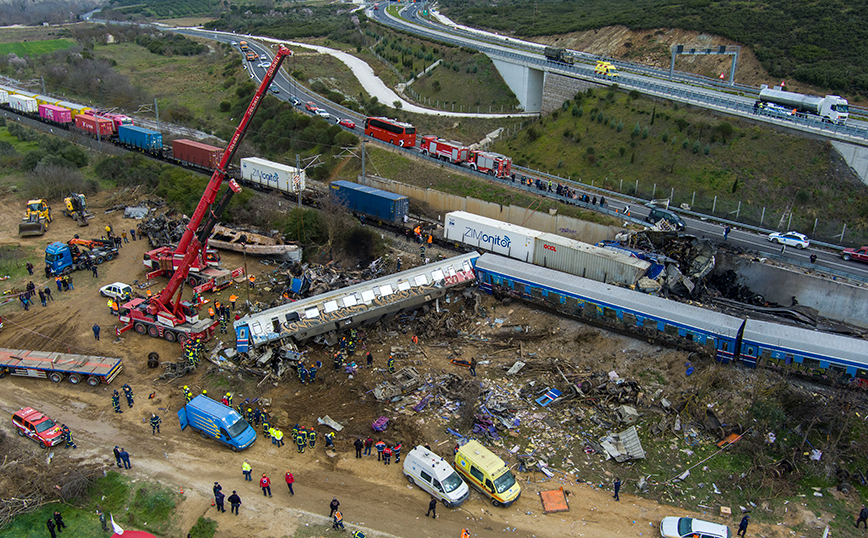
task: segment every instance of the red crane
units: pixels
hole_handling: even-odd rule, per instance
[[[281,44],[259,87],[234,133],[197,206],[175,251],[176,256],[183,255],[183,259],[177,267],[165,289],[150,299],[135,299],[124,305],[119,319],[127,324],[118,331],[119,334],[133,328],[142,335],[146,332],[155,337],[163,337],[170,341],[184,341],[189,338],[211,337],[218,322],[209,320],[198,321],[198,312],[174,296],[182,289],[192,263],[202,252],[207,240],[234,193],[240,192],[241,188],[233,178],[228,180],[229,187],[216,207],[212,207],[225,178],[227,168],[247,130],[249,124],[285,58],[293,54],[290,50]],[[201,229],[202,222],[206,216],[210,216]],[[190,327],[180,327],[187,322]]]

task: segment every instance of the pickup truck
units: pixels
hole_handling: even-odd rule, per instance
[[[854,260],[863,262],[868,263],[868,246],[863,246],[857,249],[853,248],[847,248],[843,250],[841,256],[845,261]]]
[[[63,441],[63,437],[61,434],[61,428],[53,421],[45,415],[38,411],[30,407],[26,407],[13,414],[12,420],[19,435],[28,437],[37,442],[41,448],[46,448],[57,445]]]

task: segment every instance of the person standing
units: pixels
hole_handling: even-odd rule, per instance
[[[342,530],[345,528],[342,522],[343,518],[342,514],[340,510],[335,510],[334,515],[333,529],[337,530],[339,529]]]
[[[244,477],[245,481],[252,481],[251,473],[252,471],[251,467],[247,459],[242,464],[242,470]]]
[[[94,278],[98,278],[98,269],[96,264],[92,264],[91,266],[93,279]]]
[[[390,354],[387,364],[387,369],[390,374],[395,372],[395,361],[392,355]]]
[[[395,464],[400,463],[400,455],[402,448],[400,441],[393,447],[392,451],[395,456]]]
[[[613,484],[614,486],[614,493],[613,498],[617,501],[619,501],[619,493],[621,485],[621,479],[617,476]]]
[[[129,408],[132,408],[134,403],[133,392],[129,384],[125,383],[122,387],[125,396],[128,403]]]
[[[123,463],[124,469],[130,469],[131,467],[128,451],[127,453],[123,447],[122,447],[119,454],[121,459]]]
[[[381,440],[383,439],[378,439],[377,443],[375,445],[376,448],[378,453],[378,460],[376,461],[380,461],[383,457],[385,448],[386,448],[386,444]]]
[[[104,532],[108,532],[109,530],[106,519],[105,515],[101,510],[97,509],[96,513],[101,524],[102,529]]]
[[[50,287],[46,286],[43,290],[46,296],[47,300],[51,301],[55,301],[54,300],[51,294],[51,290]]]
[[[373,441],[371,437],[369,436],[366,440],[364,444],[364,455],[371,455],[371,449],[373,445]]]
[[[58,511],[54,511],[53,515],[53,519],[57,528],[58,532],[63,532],[62,529],[67,528],[62,518],[62,514]]]
[[[724,227],[723,234],[724,240],[728,240],[728,236],[731,230],[731,227],[728,225]]]
[[[130,229],[130,234],[133,241],[136,241],[136,230],[134,229]]]
[[[39,298],[43,307],[47,307],[47,299],[45,293],[41,290],[39,290],[38,293]]]
[[[216,497],[217,494],[222,491],[222,486],[218,483],[220,482],[215,482],[213,488],[212,488],[214,496]]]
[[[744,538],[748,525],[750,517],[749,514],[745,514],[741,521],[737,532],[737,536]]]
[[[242,504],[240,498],[237,494],[235,490],[233,490],[232,495],[229,496],[228,500],[230,503],[231,509],[231,513],[232,511],[237,517],[240,505]]]
[[[472,357],[470,363],[470,365],[469,369],[470,373],[474,378],[476,375],[476,366],[478,363],[475,357]]]
[[[33,276],[33,271],[34,267],[32,263],[31,262],[27,262],[26,266],[27,272],[28,270],[29,275]]]
[[[238,299],[236,295],[232,294],[229,299],[231,306],[232,311],[234,312],[237,299]]]
[[[390,465],[391,461],[392,449],[387,445],[384,449],[383,455],[384,461],[384,465]]]
[[[96,324],[94,324],[92,328],[94,334],[95,340],[99,341],[100,339],[100,326]]]
[[[161,418],[155,414],[153,412],[150,420],[150,424],[152,427],[152,435],[155,435],[156,433],[160,433]]]
[[[340,504],[338,500],[334,497],[330,504],[330,512],[329,517],[332,517],[334,514],[338,509]]]
[[[129,241],[127,238],[127,234],[126,230],[121,232],[123,243],[129,243]]]
[[[437,502],[436,497],[432,496],[429,502],[428,509],[426,516],[427,518],[430,514],[432,516],[431,517],[436,519],[436,512]]]
[[[361,440],[360,438],[357,438],[354,443],[355,450],[356,452],[355,456],[357,459],[362,457],[362,449],[364,444]]]
[[[372,352],[367,352],[366,358],[367,360],[367,367],[370,368],[372,367],[373,363],[373,357],[371,353]]]
[[[218,491],[215,495],[215,502],[217,510],[225,514],[224,502],[225,496],[222,491]]]
[[[325,434],[326,444],[326,448],[334,448],[334,439],[335,435],[334,432],[328,432]]]
[[[288,470],[287,469],[285,476],[285,480],[289,490],[290,494],[294,496],[293,485],[294,481],[294,477],[292,473]]]
[[[317,434],[313,428],[312,427],[309,431],[308,436],[308,440],[310,448],[313,449],[315,448],[316,438]]]
[[[46,525],[50,534],[51,538],[56,538],[56,534],[55,529],[56,526],[53,520],[49,518],[47,521]]]
[[[116,413],[123,413],[123,412],[120,408],[119,399],[119,395],[117,390],[114,390],[112,396],[112,405]]]
[[[867,530],[868,528],[868,508],[863,504],[857,520],[855,526],[857,528],[859,527],[859,523],[862,522]]]
[[[272,497],[270,486],[270,481],[264,472],[260,481],[260,486],[262,489],[264,496]]]
[[[113,450],[113,453],[116,459],[117,468],[122,466],[121,462],[120,451],[118,447],[119,446],[115,446]]]

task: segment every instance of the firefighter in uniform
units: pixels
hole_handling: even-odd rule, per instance
[[[325,434],[326,444],[326,448],[330,448],[328,447],[334,448],[334,439],[335,435],[334,432],[328,432]]]
[[[191,392],[188,387],[188,386],[184,385],[183,389],[185,400],[185,402],[188,403],[192,400],[193,397]]]
[[[61,430],[63,438],[66,443],[65,448],[77,448],[76,444],[74,443],[71,431],[65,424],[63,424]]]
[[[306,433],[304,429],[300,428],[298,433],[296,437],[296,441],[298,453],[304,453],[306,445]]]
[[[297,423],[293,426],[292,431],[292,440],[295,441],[298,435],[299,430],[299,426]]]
[[[299,377],[302,385],[306,384],[307,375],[307,371],[303,363],[299,363],[297,368],[298,370]]]
[[[252,416],[254,426],[258,426],[261,420],[262,416],[261,412],[258,407],[253,411]],[[249,413],[250,409],[248,409]]]
[[[225,316],[221,316],[219,322],[220,320],[220,330],[221,334],[227,334],[227,321]]]
[[[263,433],[268,433],[270,429],[270,425],[267,419],[264,419],[262,425],[263,423]]]
[[[309,376],[309,381],[312,385],[313,384],[315,380],[317,369],[315,365],[311,365],[308,370]]]
[[[117,390],[114,390],[112,396],[112,405],[116,413],[122,413],[119,402],[119,394]]]
[[[337,352],[334,356],[334,367],[335,371],[338,371],[341,367],[343,363],[343,357],[341,353]]]
[[[129,407],[132,408],[134,402],[132,389],[130,385],[125,383],[122,387]]]
[[[317,435],[315,431],[311,427],[311,429],[308,434],[308,439],[310,448],[313,449],[315,448],[316,438]]]
[[[390,355],[388,361],[388,372],[390,373],[394,373],[395,371],[395,363],[394,359],[390,353]]]
[[[352,357],[354,354],[356,346],[355,341],[356,340],[350,340],[348,343],[347,348],[348,356]]]
[[[254,422],[255,418],[254,411],[250,408],[248,408],[246,412],[246,419],[250,424],[254,424],[258,425],[258,421]]]
[[[342,336],[340,342],[340,349],[342,352],[346,349],[347,343],[347,338],[346,336]]]
[[[274,437],[276,444],[278,448],[284,446],[283,436],[284,436],[282,430],[276,429],[274,429],[273,437]]]
[[[160,432],[161,418],[155,414],[152,413],[150,420],[150,424],[152,428],[152,436]]]

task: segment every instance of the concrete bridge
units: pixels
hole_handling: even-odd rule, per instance
[[[535,112],[548,113],[560,107],[565,100],[571,99],[579,92],[594,87],[602,87],[606,85],[590,77],[586,77],[576,73],[569,73],[556,68],[542,65],[538,62],[525,61],[520,58],[509,58],[491,55],[490,58],[506,83],[516,96],[526,112]]]

